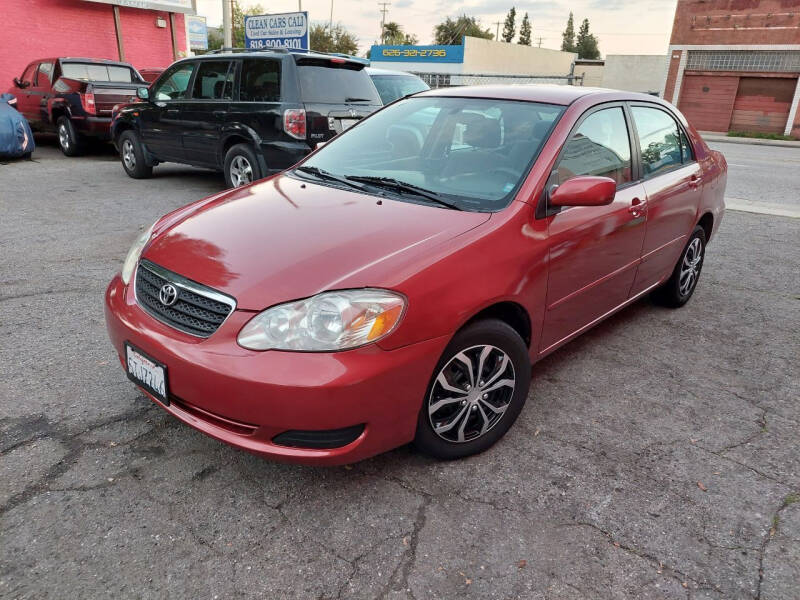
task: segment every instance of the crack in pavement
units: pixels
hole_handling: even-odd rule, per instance
[[[791,493],[784,497],[780,505],[773,514],[770,526],[763,539],[760,547],[758,559],[758,569],[757,592],[754,600],[761,600],[762,585],[764,578],[764,567],[763,562],[766,551],[769,544],[779,529],[780,523],[780,513],[794,502],[789,500],[797,493]]]

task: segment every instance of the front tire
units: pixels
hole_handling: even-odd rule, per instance
[[[242,143],[234,145],[227,151],[224,162],[224,173],[226,184],[229,188],[235,188],[247,185],[263,177],[256,154],[250,145]]]
[[[654,302],[672,308],[678,308],[686,304],[693,294],[699,279],[705,255],[706,241],[705,231],[702,227],[696,226],[685,247],[669,279],[661,286],[655,290],[652,295]]]
[[[153,167],[146,164],[144,149],[135,131],[127,130],[122,133],[119,139],[120,156],[123,168],[130,177],[136,179],[142,179],[152,177]]]
[[[456,459],[483,452],[503,437],[517,419],[527,398],[530,384],[531,368],[527,347],[519,334],[506,323],[496,320],[483,320],[467,326],[456,334],[445,350],[433,373],[419,416],[414,444],[423,453],[442,459]]]
[[[72,157],[77,156],[83,153],[85,149],[85,141],[80,137],[71,121],[65,116],[61,116],[57,121],[56,127],[60,149],[65,156]]]

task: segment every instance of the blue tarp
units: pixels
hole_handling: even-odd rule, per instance
[[[8,93],[0,95],[0,158],[11,158],[20,157],[32,153],[35,147],[32,131],[25,117],[13,106],[8,102],[14,100],[14,96]]]

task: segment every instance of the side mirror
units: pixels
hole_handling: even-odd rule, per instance
[[[600,206],[612,204],[616,193],[616,183],[612,178],[593,176],[579,176],[568,180],[562,184],[553,188],[549,195],[549,205],[554,207],[571,206]]]
[[[29,82],[22,81],[22,80],[16,77],[13,79],[13,83],[18,87],[22,89],[26,88],[30,85]]]
[[[136,94],[139,99],[145,100],[149,100],[149,89],[145,87],[141,87],[137,88]]]

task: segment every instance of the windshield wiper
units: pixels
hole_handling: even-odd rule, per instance
[[[442,199],[439,194],[416,185],[389,177],[377,176],[345,175],[345,178],[352,181],[361,182],[388,189],[392,189],[402,193],[409,193],[429,200],[444,207],[459,211],[463,209],[455,204]]]
[[[346,97],[344,102],[369,102],[373,100],[369,98],[350,97]]]
[[[315,166],[307,165],[302,165],[293,170],[313,175],[319,179],[333,181],[359,190],[364,191],[364,186],[358,184],[352,181],[349,181],[348,178],[338,176],[323,169],[321,169]]]

